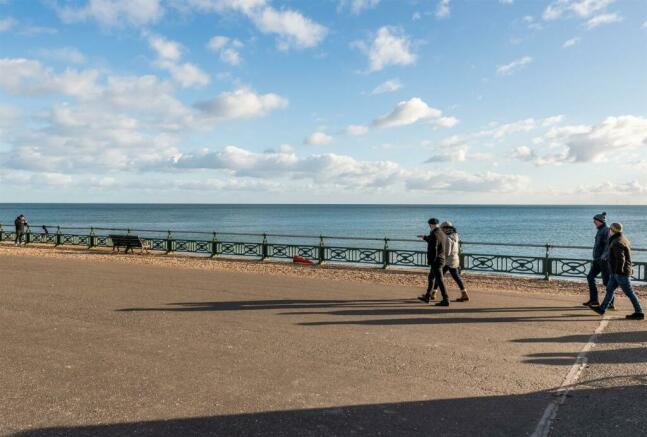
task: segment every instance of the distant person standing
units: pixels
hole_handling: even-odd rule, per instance
[[[464,283],[460,274],[460,260],[459,256],[460,246],[460,238],[458,232],[451,222],[445,221],[440,226],[444,240],[445,265],[443,267],[442,271],[443,275],[449,272],[461,291],[461,296],[454,301],[459,302],[466,302],[470,300],[466,290]],[[439,284],[435,282],[431,300],[439,286]]]
[[[639,301],[631,285],[632,264],[631,257],[630,241],[623,234],[623,226],[619,223],[613,223],[610,227],[611,235],[609,239],[609,251],[608,264],[610,276],[606,291],[606,295],[601,305],[597,307],[593,306],[590,308],[597,313],[603,315],[614,298],[615,291],[619,285],[630,300],[634,308],[634,313],[626,316],[627,319],[634,320],[644,320],[644,314]]]
[[[417,236],[427,242],[427,260],[430,270],[428,277],[428,285],[426,294],[419,296],[420,300],[429,303],[435,283],[437,283],[442,295],[442,301],[436,304],[436,306],[449,306],[449,300],[443,280],[443,275],[442,271],[445,261],[444,238],[438,226],[439,220],[431,217],[428,221],[430,231],[429,235],[421,235]]]
[[[26,219],[24,215],[20,214],[14,221],[16,234],[15,243],[16,247],[22,243],[22,239],[25,232],[25,229],[28,224]]]
[[[587,278],[589,289],[589,300],[582,304],[586,306],[599,306],[599,302],[598,291],[596,283],[596,277],[601,274],[604,287],[608,286],[609,276],[608,261],[609,251],[608,247],[609,233],[609,229],[606,223],[607,213],[603,212],[593,217],[593,223],[597,230],[595,237],[593,249],[593,260]],[[610,309],[614,309],[613,299],[610,304]]]

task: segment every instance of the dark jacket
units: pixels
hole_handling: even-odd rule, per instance
[[[599,227],[597,232],[595,236],[595,240],[593,248],[593,260],[596,261],[607,259],[608,255],[608,248],[609,230],[608,225],[604,224]]]
[[[14,222],[16,231],[19,232],[24,232],[25,228],[25,227],[27,223],[25,218],[17,217]]]
[[[617,233],[609,238],[609,256],[608,260],[610,273],[625,276],[630,276],[632,273],[632,266],[630,244],[629,240],[621,233]]]
[[[429,235],[423,237],[426,242],[428,246],[427,251],[427,257],[428,265],[444,265],[445,260],[444,241],[444,237],[441,233],[440,228],[435,228]]]

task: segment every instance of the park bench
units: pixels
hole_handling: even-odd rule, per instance
[[[125,253],[128,253],[128,249],[133,253],[133,248],[141,248],[142,254],[147,247],[146,241],[135,235],[109,235],[108,237],[112,240],[113,252],[116,250],[118,253],[120,247],[126,247]]]

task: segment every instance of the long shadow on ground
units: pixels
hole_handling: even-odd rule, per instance
[[[144,437],[163,436],[326,436],[523,436],[530,435],[553,397],[548,391],[528,394],[380,404],[202,417],[82,426],[63,426],[22,431],[14,435],[18,437],[42,437],[65,436],[73,437],[136,436]],[[634,385],[620,387],[578,390],[574,393],[569,416],[560,418],[563,422],[576,421],[576,425],[568,422],[569,436],[602,435],[619,435],[634,436],[647,434],[647,415],[629,416],[627,412],[636,410],[632,405],[638,399],[645,399],[647,387]],[[597,405],[605,405],[602,411]],[[586,401],[579,404],[577,399]]]

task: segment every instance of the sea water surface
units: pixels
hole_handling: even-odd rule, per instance
[[[0,204],[0,222],[11,226],[17,214],[24,213],[31,225],[56,225],[72,227],[99,227],[217,232],[222,234],[228,232],[339,236],[346,237],[368,237],[398,239],[411,239],[428,232],[427,221],[430,217],[452,221],[459,231],[463,240],[470,242],[528,243],[562,245],[591,246],[595,232],[591,216],[602,211],[607,211],[609,223],[616,221],[622,223],[635,248],[647,248],[647,206],[579,206],[421,205],[358,205],[196,204]],[[562,251],[563,255],[586,257],[590,255],[589,251]],[[486,252],[499,253],[504,252],[521,253],[518,249],[514,251],[490,247]],[[417,247],[415,243],[395,243],[391,246]],[[543,253],[540,248],[521,252],[531,254]],[[647,253],[635,253],[640,258],[647,258]],[[364,247],[372,247],[373,243],[363,242]]]

